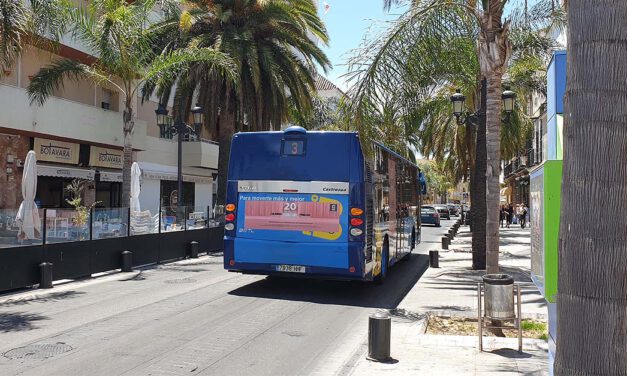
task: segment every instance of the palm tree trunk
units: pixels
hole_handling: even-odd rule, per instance
[[[557,312],[558,316],[556,358],[554,366],[555,375],[627,375],[627,216],[625,212],[627,205],[627,100],[626,62],[627,58],[627,1],[602,2],[570,0],[568,12],[568,78],[565,98],[564,153],[559,246]],[[609,217],[602,215],[608,208],[619,215]]]
[[[481,104],[478,119],[476,141],[476,149],[474,177],[473,192],[471,190],[472,200],[472,268],[475,270],[482,270],[486,269],[486,170],[487,161],[486,148],[486,104],[487,98],[486,81],[484,77],[481,81],[481,96],[480,100]]]
[[[486,133],[486,150],[487,158],[486,181],[486,251],[487,274],[498,273],[499,269],[499,218],[500,188],[499,181],[501,169],[500,146],[501,106],[502,76],[500,70],[487,77]]]
[[[133,161],[132,150],[132,134],[134,126],[134,122],[132,119],[132,108],[127,107],[123,114],[123,135],[124,139],[123,156],[122,185],[122,197],[121,206],[126,207],[130,205],[131,170],[131,166]]]

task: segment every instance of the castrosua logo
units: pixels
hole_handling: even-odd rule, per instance
[[[321,189],[325,192],[347,192],[347,189],[345,188],[326,187],[325,187],[324,187]]]

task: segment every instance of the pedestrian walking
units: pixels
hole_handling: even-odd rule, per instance
[[[500,221],[500,227],[503,228],[505,223],[507,222],[507,211],[505,205],[501,205],[499,213]]]
[[[507,209],[507,222],[506,227],[509,228],[513,220],[514,214],[514,209],[511,203],[510,203]]]
[[[526,205],[522,204],[520,204],[519,209],[520,214],[519,215],[519,220],[521,228],[524,229],[526,225],[526,219],[528,211],[526,209]]]

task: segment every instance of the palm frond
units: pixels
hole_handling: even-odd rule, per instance
[[[17,0],[0,0],[0,69],[9,68],[13,66],[22,49],[23,39],[27,34],[28,20],[28,11],[24,2]]]
[[[88,78],[97,84],[101,84],[106,82],[115,86],[119,89],[122,89],[106,75],[94,68],[76,61],[68,59],[61,59],[41,68],[31,81],[27,89],[28,94],[31,104],[35,102],[42,106],[49,96],[56,90],[63,87],[64,81],[66,79],[77,81]]]

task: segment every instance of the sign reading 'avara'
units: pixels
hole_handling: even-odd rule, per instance
[[[102,167],[106,168],[121,169],[123,168],[123,151],[121,150],[112,149],[93,146],[90,146],[90,166]]]
[[[36,153],[37,160],[43,161],[78,165],[79,157],[79,144],[52,140],[40,138],[34,138],[34,149]]]

